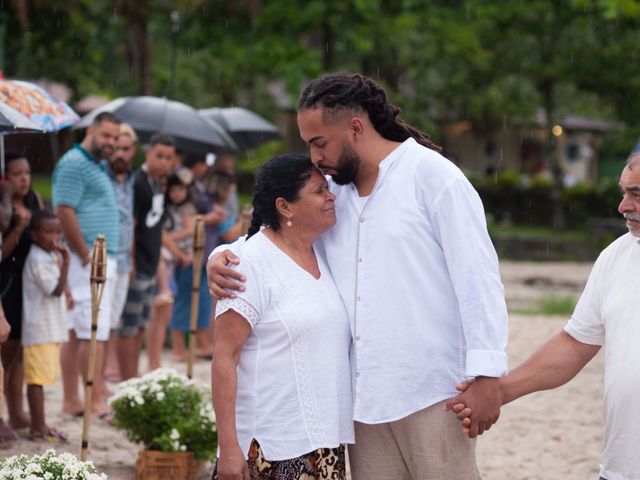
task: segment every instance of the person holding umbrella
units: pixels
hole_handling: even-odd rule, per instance
[[[114,192],[108,176],[100,162],[104,159],[108,160],[113,153],[119,132],[120,120],[113,114],[106,112],[95,117],[82,142],[74,146],[61,157],[53,172],[52,200],[56,213],[60,220],[64,237],[71,250],[71,258],[68,276],[68,284],[75,302],[74,308],[69,311],[69,342],[62,347],[61,356],[64,394],[62,412],[72,415],[83,415],[83,402],[79,399],[78,380],[80,372],[86,381],[89,352],[89,340],[91,335],[90,248],[99,233],[104,234],[109,257],[107,263],[107,277],[98,321],[96,358],[94,379],[94,394],[92,398],[92,411],[102,419],[108,418],[111,409],[106,403],[105,388],[101,373],[103,369],[105,344],[109,337],[111,310],[115,282],[113,280],[116,269],[115,255],[119,244],[119,214]]]

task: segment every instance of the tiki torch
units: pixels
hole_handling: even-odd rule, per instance
[[[193,368],[197,330],[197,325],[199,301],[199,292],[201,281],[201,273],[204,250],[204,225],[201,216],[197,215],[195,219],[195,226],[193,236],[193,270],[192,293],[189,344],[188,367],[187,377],[191,379],[193,376]]]
[[[88,368],[86,376],[84,399],[85,403],[81,449],[81,461],[87,461],[89,440],[88,439],[92,405],[93,383],[97,342],[97,327],[99,308],[106,281],[106,266],[107,258],[105,238],[103,234],[99,234],[94,242],[91,259],[91,268],[90,281],[92,310],[91,333]]]

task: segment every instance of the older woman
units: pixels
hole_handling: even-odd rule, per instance
[[[247,242],[243,246],[242,264],[237,267],[247,279],[246,288],[234,298],[219,300],[216,310],[212,390],[218,425],[219,457],[214,477],[220,480],[265,478],[283,480],[315,478],[345,479],[344,444],[354,442],[349,355],[351,337],[347,314],[326,262],[314,243],[322,233],[335,224],[334,196],[328,189],[327,181],[306,156],[284,155],[270,160],[258,174],[253,204],[254,212]]]

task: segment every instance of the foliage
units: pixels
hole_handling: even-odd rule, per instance
[[[215,458],[217,437],[214,415],[209,394],[206,389],[172,369],[157,369],[139,378],[134,378],[120,383],[110,402],[115,414],[113,422],[114,426],[125,431],[131,441],[144,444],[145,449],[171,452],[192,451],[197,460],[211,460]]]
[[[97,474],[92,462],[81,462],[76,457],[69,453],[63,453],[56,455],[56,451],[49,449],[44,454],[31,457],[24,454],[7,458],[0,462],[0,479],[5,480],[31,479],[35,480],[39,479],[52,480],[107,480],[106,474]]]
[[[552,216],[553,191],[545,177],[535,177],[528,179],[515,171],[503,171],[496,175],[484,178],[473,176],[469,177],[481,197],[486,212],[495,222],[522,225],[533,225],[554,227]],[[560,204],[567,219],[567,228],[584,228],[591,218],[618,218],[617,207],[620,200],[619,184],[611,179],[604,179],[594,187],[581,184],[565,188],[561,192]]]
[[[538,300],[535,308],[525,309],[518,311],[518,313],[530,315],[561,316],[568,316],[573,313],[576,303],[576,298],[573,296],[548,296]]]
[[[481,0],[444,1],[328,0],[259,0],[230,2],[222,0],[52,0],[45,2],[16,0],[0,6],[0,33],[4,38],[3,70],[6,76],[59,81],[73,87],[76,100],[91,92],[113,97],[146,93],[171,97],[198,107],[242,105],[273,121],[276,111],[294,109],[301,86],[310,78],[329,71],[358,71],[374,77],[384,85],[394,103],[402,107],[402,116],[438,140],[437,122],[453,119],[471,121],[475,130],[491,131],[534,122],[537,109],[545,108],[549,125],[568,112],[626,121],[627,129],[611,136],[606,151],[623,156],[640,133],[640,2],[634,0],[493,1]],[[548,134],[547,161],[553,167],[553,137]],[[179,25],[171,21],[172,10],[180,13]],[[554,189],[561,183],[556,171]],[[289,144],[288,148],[301,149],[302,145]],[[263,160],[248,162],[253,168]]]

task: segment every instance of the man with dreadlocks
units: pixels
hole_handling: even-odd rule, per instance
[[[506,373],[507,314],[497,257],[487,232],[483,208],[477,193],[456,166],[444,158],[426,135],[398,119],[399,109],[388,101],[384,90],[370,78],[356,74],[327,75],[309,83],[300,97],[297,121],[302,139],[309,145],[312,161],[332,178],[331,190],[336,196],[337,224],[323,234],[321,244],[349,315],[353,338],[351,355],[356,443],[348,450],[354,480],[476,479],[475,443],[456,424],[456,416],[445,412],[444,402],[455,395],[458,376],[475,380],[467,389],[467,405],[472,411],[469,435],[474,436],[489,428],[499,416],[500,396],[497,378]],[[209,261],[209,283],[215,297],[232,296],[239,275],[222,265],[239,260],[228,250]]]

